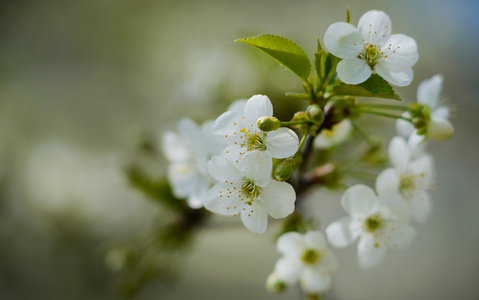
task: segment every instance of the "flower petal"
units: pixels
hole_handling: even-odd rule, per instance
[[[307,293],[319,293],[324,292],[330,289],[332,283],[332,279],[330,275],[324,274],[321,270],[316,268],[306,267],[301,274],[300,284],[302,289]]]
[[[333,222],[326,228],[325,232],[327,236],[329,242],[335,247],[339,248],[343,248],[348,246],[352,244],[355,240],[352,233],[350,228],[351,218],[349,217],[343,217],[337,221]]]
[[[360,33],[353,25],[343,22],[338,22],[329,26],[325,34],[324,38],[324,42],[325,46],[329,52],[338,57],[344,59],[351,57],[356,57],[362,49],[362,37]]]
[[[366,43],[370,43],[378,46],[382,44],[382,41],[389,39],[391,35],[391,21],[388,15],[381,11],[373,10],[367,12],[363,14],[358,23],[358,29],[361,33]]]
[[[406,140],[402,137],[397,136],[392,138],[389,145],[388,150],[389,159],[396,170],[399,174],[407,172],[406,171],[410,160],[409,155],[407,148]]]
[[[418,135],[416,131],[415,131],[413,132],[412,132],[408,139],[407,144],[408,151],[410,154],[411,159],[416,159],[423,155],[424,154],[427,143],[426,137],[423,135]]]
[[[383,59],[376,64],[374,68],[377,73],[383,78],[390,83],[397,86],[406,86],[410,84],[413,78],[413,74],[411,66],[400,64],[393,64],[388,62]]]
[[[188,146],[180,139],[178,135],[170,131],[168,131],[163,134],[162,139],[162,149],[163,153],[170,162],[182,163],[186,163],[192,159],[192,154]]]
[[[443,83],[443,77],[440,73],[428,79],[424,80],[419,84],[417,92],[417,99],[419,103],[429,106],[430,110],[435,110],[439,103],[442,91]]]
[[[276,130],[268,133],[265,139],[265,143],[268,151],[270,152],[272,157],[277,158],[285,158],[290,157],[295,154],[298,148],[299,142],[298,137],[295,132],[290,129],[286,128],[280,128]]]
[[[241,219],[246,228],[251,231],[257,233],[262,233],[266,230],[268,222],[267,215],[267,211],[263,204],[259,201],[253,201],[252,211],[243,211],[241,214]]]
[[[454,133],[454,129],[450,122],[447,120],[443,119],[439,119],[432,117],[430,121],[427,126],[427,136],[433,140],[444,141],[450,138],[451,138]]]
[[[303,269],[303,265],[300,260],[290,257],[282,257],[276,262],[275,267],[275,272],[279,278],[289,283],[289,284],[293,284],[297,282],[300,276],[302,269]]]
[[[341,199],[341,204],[343,208],[347,211],[350,216],[355,217],[362,217],[367,216],[377,211],[379,202],[375,193],[370,187],[360,184],[347,188]]]
[[[413,66],[417,62],[418,58],[418,54],[416,41],[412,38],[403,34],[393,34],[381,47],[384,53],[384,60],[389,63],[394,64],[399,64],[407,66]]]
[[[429,198],[429,196],[426,192],[422,192],[417,195],[414,198],[410,199],[410,206],[411,214],[416,221],[421,223],[426,221],[431,211],[431,202]]]
[[[396,122],[396,129],[399,135],[406,138],[409,137],[412,132],[416,130],[415,129],[413,125],[409,122],[405,120],[399,119],[397,119]],[[406,118],[410,118],[412,117],[411,113],[407,112],[402,113],[402,117]]]
[[[252,124],[256,126],[257,119],[263,116],[273,117],[273,108],[272,104],[270,100],[267,96],[263,95],[253,95],[247,102],[244,109],[244,116],[248,124]]]
[[[237,165],[239,170],[241,170],[242,174],[248,179],[254,181],[255,184],[261,187],[264,187],[271,183],[272,163],[272,159],[270,155],[265,151],[252,151],[244,155]]]
[[[443,119],[448,119],[450,114],[450,111],[448,107],[444,106],[440,106],[430,113],[432,118]]]
[[[337,271],[338,264],[336,256],[330,251],[328,250],[322,254],[320,260],[320,265],[319,267],[323,273],[328,274],[332,274]]]
[[[304,249],[303,237],[300,233],[296,232],[288,232],[283,234],[278,238],[277,243],[277,249],[280,254],[287,256],[300,257]]]
[[[275,180],[271,180],[270,184],[264,187],[263,188],[260,197],[264,201],[268,211],[268,214],[275,218],[283,218],[291,214],[294,210],[294,205],[296,198],[295,190],[289,183],[283,182],[279,182]]]
[[[393,191],[398,192],[400,180],[398,175],[395,170],[396,169],[390,168],[387,169],[382,171],[378,176],[376,180],[376,190],[379,196],[383,194],[387,194],[388,192]]]
[[[323,249],[327,246],[326,245],[323,234],[321,232],[317,231],[308,231],[304,236],[305,245],[308,249],[312,249],[319,250]]]
[[[348,58],[339,62],[337,68],[337,72],[338,76],[344,83],[351,84],[357,84],[361,83],[365,81],[372,75],[370,67],[367,64],[365,60],[356,58]]]
[[[411,226],[403,223],[397,222],[386,222],[383,233],[380,238],[379,242],[383,245],[384,244],[391,248],[399,249],[405,247],[410,244],[416,233],[414,228]]]
[[[204,197],[204,205],[207,209],[212,211],[216,213],[227,215],[235,215],[239,213],[244,206],[245,205],[241,202],[241,198],[237,197],[241,190],[241,186],[220,183],[217,184],[207,191]],[[234,186],[237,189],[233,189]]]
[[[382,245],[376,242],[374,236],[370,234],[363,234],[359,240],[357,254],[359,263],[362,268],[370,268],[378,264],[384,257],[386,248]]]
[[[240,181],[243,177],[241,173],[235,166],[232,162],[220,156],[213,156],[207,165],[209,174],[216,180],[219,182],[226,182],[224,181],[233,182]]]

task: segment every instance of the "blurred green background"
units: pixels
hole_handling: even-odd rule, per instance
[[[295,77],[255,50],[233,42],[236,38],[267,33],[282,35],[295,41],[311,55],[315,52],[316,38],[322,38],[329,24],[344,20],[346,7],[351,7],[353,25],[364,12],[373,9],[383,10],[391,17],[395,31],[415,37],[419,48],[419,61],[414,67],[415,80],[411,86],[396,89],[404,100],[414,101],[419,81],[440,72],[445,76],[444,92],[454,112],[455,137],[445,143],[430,143],[429,150],[435,157],[439,180],[434,195],[434,211],[428,223],[417,226],[418,236],[410,248],[390,254],[380,266],[372,270],[359,270],[353,247],[336,251],[341,266],[325,299],[477,299],[479,271],[479,180],[478,129],[479,5],[478,1],[429,0],[381,1],[272,0],[260,1],[207,0],[203,1],[52,0],[36,1],[2,1],[0,11],[0,282],[0,299],[117,299],[118,274],[105,265],[105,252],[117,241],[143,235],[161,214],[160,210],[128,185],[123,169],[131,160],[141,164],[148,173],[157,176],[165,173],[165,161],[138,157],[136,148],[145,137],[157,142],[163,129],[173,128],[180,117],[190,117],[198,121],[215,118],[234,100],[260,93],[270,96],[276,108],[297,101],[283,96],[286,91],[300,91],[300,84]],[[191,254],[182,258],[183,267],[179,282],[166,286],[152,282],[135,299],[300,299],[299,290],[292,289],[282,296],[269,295],[264,288],[264,281],[279,257],[272,239],[273,227],[264,235],[249,234],[242,226],[224,228],[217,226],[201,233]],[[308,211],[321,218],[322,228],[344,214],[338,203],[341,193],[319,190],[309,195]],[[394,122],[384,122],[382,126],[369,125],[369,132],[389,138],[394,135]]]

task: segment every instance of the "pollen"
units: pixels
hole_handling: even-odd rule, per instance
[[[234,125],[237,125],[237,123],[234,123]]]

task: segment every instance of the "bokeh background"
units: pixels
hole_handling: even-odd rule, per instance
[[[310,56],[314,53],[316,38],[322,38],[328,25],[344,19],[346,7],[351,7],[353,25],[364,12],[373,9],[384,10],[390,15],[395,31],[414,37],[418,41],[420,59],[414,68],[415,79],[410,87],[396,89],[403,99],[415,100],[416,87],[421,80],[441,72],[445,78],[444,93],[454,111],[455,136],[447,142],[430,144],[429,150],[435,157],[439,180],[434,194],[434,211],[428,223],[417,226],[418,236],[408,249],[391,253],[379,267],[365,271],[358,268],[353,247],[337,251],[341,269],[325,299],[477,299],[479,271],[479,135],[479,92],[477,71],[479,66],[479,2],[474,0],[335,1],[319,0],[312,1],[158,0],[50,0],[38,1],[1,1],[0,17],[0,299],[119,299],[116,289],[118,275],[104,256],[115,242],[144,235],[161,214],[159,208],[129,186],[123,168],[133,160],[151,175],[160,176],[166,171],[163,159],[139,158],[137,148],[145,139],[158,142],[161,131],[173,128],[180,117],[190,117],[198,121],[214,118],[234,100],[260,93],[268,95],[279,108],[286,101],[297,101],[283,96],[286,91],[300,91],[300,84],[295,77],[255,50],[233,42],[236,38],[267,33],[282,35],[296,41]],[[264,235],[251,234],[241,226],[229,227],[214,226],[200,233],[190,255],[182,257],[181,275],[176,283],[166,286],[153,282],[136,295],[137,299],[300,299],[299,291],[293,288],[281,296],[270,295],[264,288],[264,281],[279,257],[273,241],[274,226]],[[322,228],[343,214],[338,202],[341,193],[319,190],[311,194],[307,205],[311,214],[319,216]],[[367,130],[388,140],[394,134],[394,123],[373,120]]]

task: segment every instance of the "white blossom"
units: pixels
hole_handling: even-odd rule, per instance
[[[275,268],[275,275],[289,284],[295,283],[299,281],[302,288],[306,293],[314,294],[323,292],[327,290],[331,287],[332,280],[331,276],[337,269],[337,260],[333,253],[326,248],[326,243],[321,232],[315,231],[310,231],[302,235],[297,232],[288,232],[279,237],[277,244],[277,249],[284,256],[277,261]]]
[[[326,232],[328,239],[333,246],[341,248],[346,247],[359,240],[357,250],[358,260],[361,267],[365,268],[369,268],[378,264],[384,257],[388,248],[400,248],[408,245],[411,241],[415,234],[414,228],[406,224],[403,219],[393,214],[388,205],[395,206],[402,201],[393,193],[383,194],[376,195],[372,189],[364,185],[356,185],[347,189],[341,200],[341,205],[350,216],[344,217],[332,223],[327,227]]]
[[[322,129],[320,133],[314,140],[314,144],[316,148],[323,149],[329,149],[337,146],[343,143],[348,139],[351,134],[353,127],[348,119],[344,119],[344,120],[332,126],[332,129]]]
[[[378,177],[376,183],[376,189],[379,194],[388,193],[392,191],[398,194],[404,199],[405,203],[409,208],[409,212],[416,221],[420,222],[424,222],[430,213],[431,207],[429,191],[432,187],[435,175],[434,168],[433,159],[430,155],[418,152],[415,145],[411,146],[412,139],[407,142],[403,137],[394,137],[391,141],[388,149],[389,158],[394,168],[385,169]]]
[[[430,113],[430,118],[427,122],[427,126],[426,137],[436,140],[445,140],[451,137],[454,133],[454,129],[448,120],[450,113],[450,111],[448,107],[444,105],[440,105],[443,83],[443,77],[440,73],[430,78],[422,81],[419,86],[417,92],[417,97],[418,103],[428,108]],[[407,137],[415,130],[414,126],[411,123],[404,120],[398,119],[396,123],[397,132],[402,136]],[[412,114],[409,112],[405,112],[402,117],[411,118]]]
[[[256,122],[261,117],[265,116],[272,117],[273,113],[273,108],[271,102],[267,96],[261,95],[255,95],[248,100],[245,105],[242,113],[237,112],[238,108],[225,112],[216,120],[212,131],[219,141],[226,144],[226,148],[222,151],[221,155],[235,162],[240,161],[244,154],[257,150],[267,152],[274,158],[286,158],[292,156],[297,151],[299,142],[297,135],[290,128],[280,128],[274,131],[268,132],[264,132],[259,129]]]
[[[211,134],[212,121],[207,121],[200,127],[193,121],[189,119],[183,119],[178,122],[177,129],[179,133],[168,131],[163,135],[162,146],[163,152],[170,163],[168,167],[168,179],[172,188],[174,195],[179,198],[186,198],[190,207],[195,208],[199,208],[203,206],[203,199],[205,192],[211,187],[211,180],[207,170],[207,163],[213,154],[217,154],[222,148],[220,144],[215,140]]]
[[[367,80],[374,71],[390,83],[399,86],[406,86],[411,83],[413,76],[412,67],[416,62],[418,58],[417,45],[414,39],[405,35],[392,32],[391,22],[388,16],[384,12],[375,10],[365,13],[360,19],[357,28],[350,24],[345,22],[338,22],[330,25],[325,34],[324,41],[326,48],[334,55],[342,59],[337,66],[337,74],[342,81],[349,84],[358,84]]]
[[[263,233],[266,229],[268,223],[267,218],[270,215],[275,218],[283,218],[294,212],[294,204],[296,197],[293,187],[289,184],[285,182],[280,182],[271,179],[272,167],[272,160],[269,154],[261,151],[254,151],[244,155],[242,160],[237,163],[234,163],[220,156],[214,156],[208,163],[208,169],[211,176],[217,180],[218,184],[209,189],[205,197],[205,207],[214,212],[226,215],[236,215],[241,214],[241,219],[245,226],[252,232]]]

